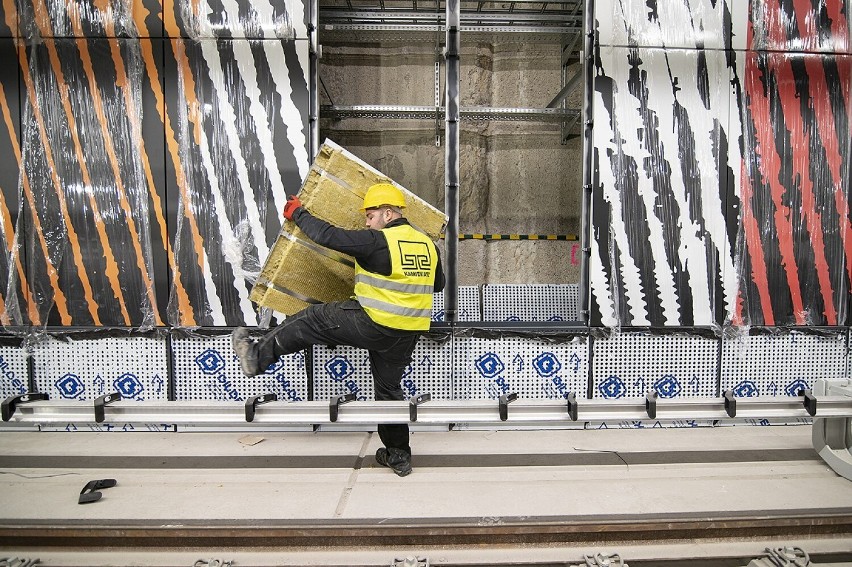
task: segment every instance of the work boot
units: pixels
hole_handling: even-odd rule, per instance
[[[400,449],[394,448],[379,448],[376,453],[375,458],[378,464],[384,466],[391,468],[398,476],[402,477],[406,476],[412,472],[411,457],[409,453]]]
[[[258,347],[256,341],[250,336],[249,329],[244,327],[239,327],[232,332],[231,337],[232,348],[239,359],[242,372],[247,376],[252,377],[261,373],[260,371],[258,357]]]

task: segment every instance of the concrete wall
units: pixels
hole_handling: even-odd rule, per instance
[[[514,234],[579,234],[581,218],[582,138],[576,136],[563,145],[559,123],[462,120],[459,233]],[[323,46],[320,75],[327,91],[320,88],[321,104],[349,105],[372,104],[433,106],[435,44],[332,44],[320,39]],[[320,139],[332,139],[439,208],[445,209],[443,121],[437,124],[442,146],[436,147],[436,124],[434,120],[349,118],[340,120],[321,118]],[[512,43],[466,43],[462,37],[461,72],[461,106],[544,108],[561,88],[560,46],[554,44]],[[575,241],[501,241],[463,240],[459,246],[459,284],[502,283],[570,283],[579,281],[579,243]],[[569,107],[581,108],[582,87],[569,98]],[[441,61],[441,95],[443,99],[444,65]]]

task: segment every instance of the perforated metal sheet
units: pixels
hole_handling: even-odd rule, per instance
[[[588,375],[588,345],[586,337],[578,337],[572,343],[557,344],[517,337],[505,337],[496,339],[456,337],[454,341],[454,350],[456,375],[454,393],[455,399],[496,399],[502,394],[515,392],[522,398],[558,398],[574,391],[578,397],[585,398]]]
[[[605,339],[596,338],[593,342],[593,398],[642,398],[648,391],[656,390],[660,398],[717,396],[718,340],[697,336],[675,335],[653,335],[645,333],[621,333]]]
[[[816,378],[847,378],[846,333],[829,336],[818,336],[792,332],[787,334],[751,336],[724,340],[722,345],[721,370],[721,390],[732,390],[737,397],[748,397],[762,395],[797,395],[800,389],[811,389]]]
[[[262,375],[248,378],[241,373],[238,359],[232,350],[229,334],[209,337],[172,338],[172,350],[174,358],[175,396],[177,400],[203,400],[242,401],[251,396],[275,392],[280,400],[291,401],[307,400],[308,393],[304,354],[300,352],[282,357]]]
[[[34,380],[38,391],[48,393],[51,399],[90,401],[104,394],[119,392],[124,400],[166,400],[168,395],[168,377],[165,339],[145,337],[111,337],[107,338],[68,341],[51,339],[37,343],[34,349]]]
[[[28,389],[26,350],[17,347],[7,346],[0,346],[0,395],[4,398],[11,396],[15,396],[26,393]]]
[[[459,286],[458,291],[458,321],[477,321],[481,320],[479,291],[479,286]],[[442,292],[433,294],[432,321],[444,321],[444,294]]]
[[[315,346],[313,350],[314,370],[314,400],[326,400],[339,395],[355,393],[358,400],[373,400],[375,395],[367,350],[344,346],[339,346],[333,349],[323,346]],[[406,369],[400,384],[407,397],[415,396],[424,393],[430,393],[433,399],[450,399],[452,392],[452,349],[451,340],[442,343],[421,337],[412,355],[412,362]]]
[[[482,286],[483,321],[578,321],[578,284],[570,284],[518,285],[514,284],[496,284]]]

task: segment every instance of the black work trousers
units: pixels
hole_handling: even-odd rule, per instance
[[[332,346],[347,345],[368,350],[376,400],[380,401],[405,399],[401,384],[404,370],[411,361],[412,354],[420,336],[419,332],[394,330],[374,323],[356,300],[313,305],[288,318],[259,341],[258,348],[260,368],[264,370],[282,355],[294,353],[316,344]],[[378,424],[379,437],[386,447],[402,449],[410,454],[409,428],[407,424]]]

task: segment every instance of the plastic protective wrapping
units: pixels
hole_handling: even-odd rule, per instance
[[[167,28],[175,64],[174,133],[178,151],[173,157],[177,201],[174,255],[176,266],[168,308],[168,323],[177,326],[258,324],[258,317],[248,295],[282,221],[279,216],[288,193],[295,193],[308,170],[307,142],[300,96],[307,102],[307,85],[298,83],[292,66],[302,59],[298,46],[282,41],[293,37],[287,12],[282,3],[239,3],[232,1],[209,6],[202,2],[185,2],[177,7],[178,24],[193,40],[177,39],[178,31]],[[286,174],[295,168],[298,177]]]
[[[807,326],[848,324],[849,287],[852,276],[849,206],[850,118],[852,111],[848,8],[842,0],[812,4],[761,0],[744,3],[695,1],[671,3],[617,2],[598,0],[595,14],[600,42],[595,53],[593,179],[590,285],[594,326],[711,326],[726,333],[747,331],[751,325]]]
[[[286,1],[250,2],[246,0],[156,2],[137,0],[4,0],[0,6],[4,31],[17,38],[7,40],[16,63],[14,72],[0,74],[2,110],[10,148],[9,163],[18,158],[18,206],[3,206],[3,235],[8,253],[4,260],[2,323],[15,329],[25,325],[149,327],[168,324],[178,327],[254,324],[258,319],[247,295],[281,223],[278,215],[290,186],[295,193],[307,173],[307,41],[295,46]]]
[[[741,208],[737,253],[741,286],[731,321],[737,326],[764,325],[775,326],[848,325],[850,279],[852,275],[852,245],[849,216],[850,119],[852,115],[852,69],[848,9],[841,11],[841,2],[828,2],[817,10],[797,10],[788,18],[775,2],[753,3],[749,20],[747,43],[754,49],[738,54],[736,65],[740,90],[738,102],[743,134],[743,162],[739,193]]]
[[[204,0],[186,0],[181,2],[176,2],[184,29],[189,37],[195,40],[221,38],[239,39],[243,38],[292,40],[295,36],[292,22],[285,3],[265,1],[253,2],[239,2],[235,0],[227,0],[209,3]]]
[[[35,0],[21,9],[21,31],[26,34],[17,50],[24,102],[21,133],[20,202],[15,245],[11,251],[11,266],[24,259],[33,304],[21,305],[18,301],[6,302],[7,314],[11,325],[45,324],[148,327],[161,323],[156,312],[148,215],[148,195],[141,149],[140,56],[137,41],[114,38],[117,33],[134,29],[127,3],[96,2],[85,11],[75,2]],[[93,21],[107,38],[84,37]],[[8,289],[17,287],[23,272],[10,271]],[[11,3],[5,2],[5,18],[13,17]]]
[[[740,187],[741,219],[737,250],[741,286],[731,321],[737,326],[764,325],[774,326],[843,325],[848,323],[848,303],[852,261],[848,247],[852,245],[849,220],[849,121],[850,115],[849,78],[852,74],[852,59],[848,56],[759,52],[749,51],[738,59],[738,68],[742,70],[743,93],[740,110],[742,116],[744,148],[743,171]],[[845,76],[845,86],[839,79]]]

